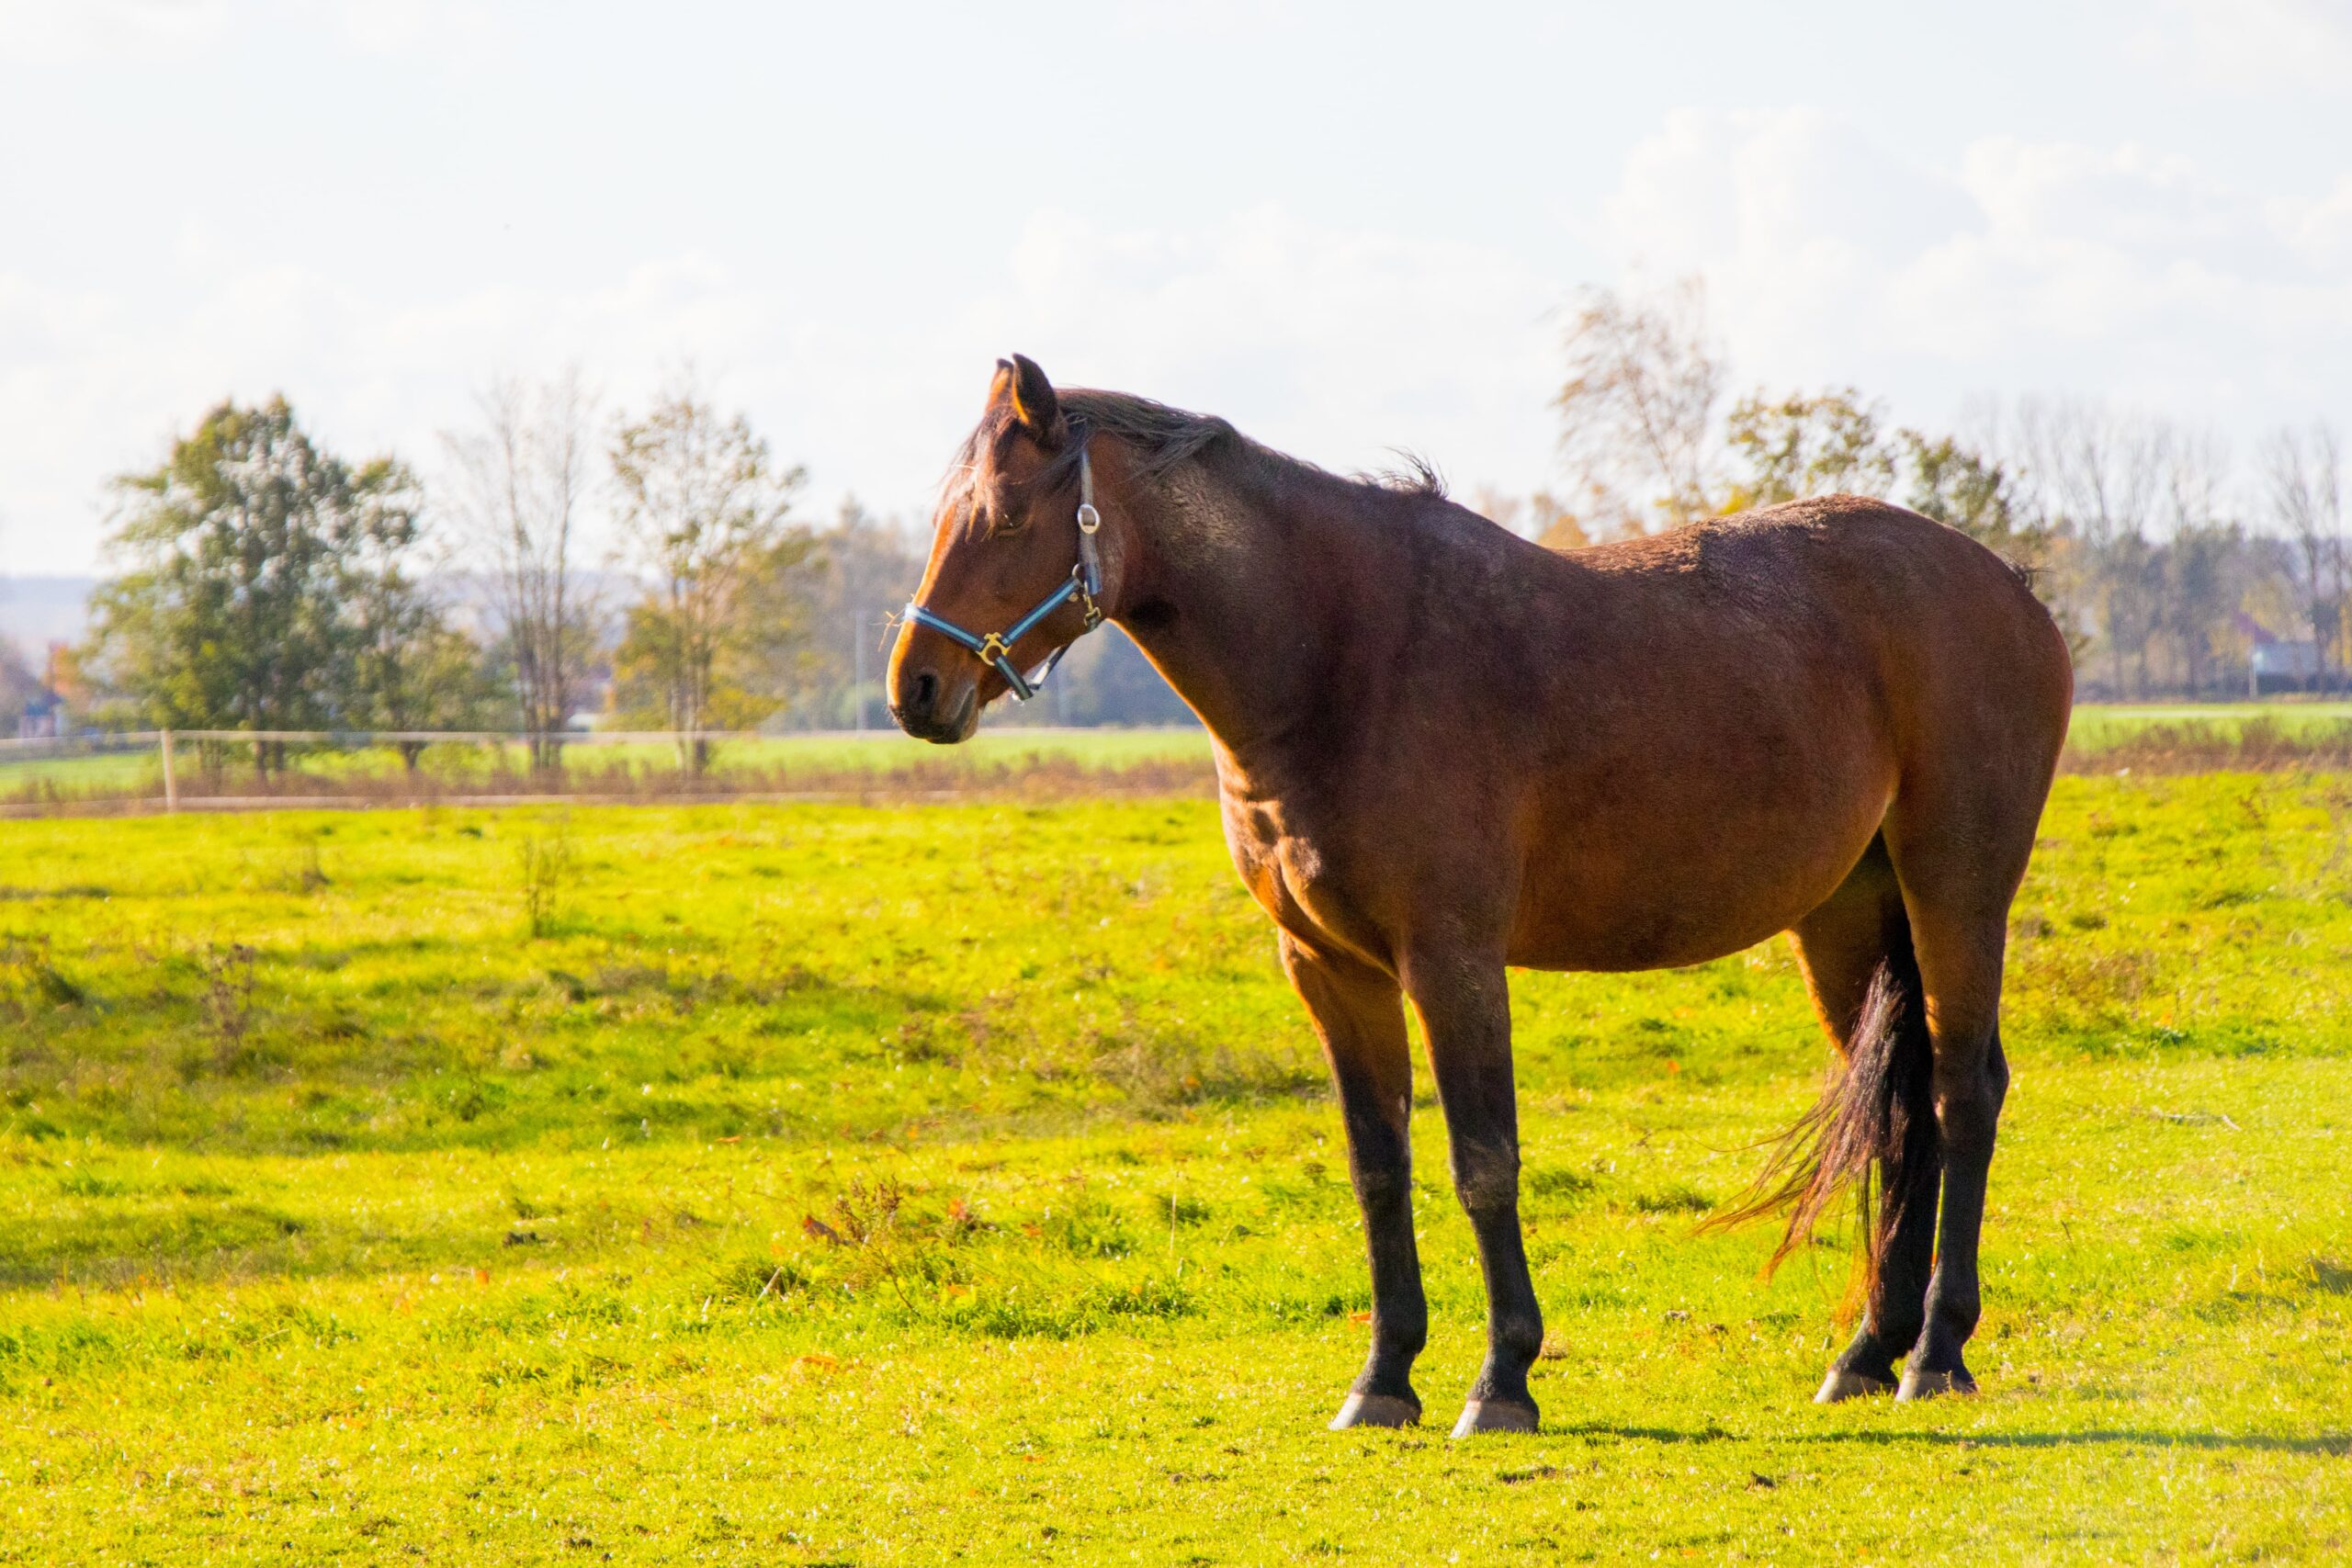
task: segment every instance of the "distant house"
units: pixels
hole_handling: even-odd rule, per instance
[[[2318,686],[2323,671],[2315,641],[2280,639],[2243,611],[2234,617],[2240,631],[2250,639],[2249,688],[2252,696],[2313,690]]]
[[[17,734],[19,739],[59,739],[70,732],[64,700],[54,691],[43,686],[27,700],[18,721]]]

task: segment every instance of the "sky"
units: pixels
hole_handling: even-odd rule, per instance
[[[620,412],[689,368],[809,473],[812,516],[853,493],[876,511],[920,519],[1001,354],[1026,351],[1059,383],[1114,387],[1227,416],[1258,439],[1342,470],[1423,453],[1462,491],[1528,491],[1553,481],[1560,331],[1580,290],[1701,276],[1735,389],[1858,386],[1906,423],[1950,426],[1989,395],[2090,396],[2211,427],[2243,453],[2278,423],[2352,416],[2352,0],[2184,0],[2150,4],[1284,4],[930,6],[462,4],[442,0],[0,0],[0,576],[100,570],[114,475],[153,463],[219,400],[285,394],[321,439],[349,457],[397,452],[431,476],[486,379],[579,367]]]

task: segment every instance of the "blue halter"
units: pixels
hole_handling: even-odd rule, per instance
[[[910,600],[905,613],[908,621],[934,629],[971,651],[1002,674],[1015,701],[1029,701],[1070,645],[1055,649],[1033,677],[1025,676],[1011,657],[1012,649],[1032,629],[1074,596],[1080,603],[1085,619],[1080,636],[1097,627],[1104,617],[1098,602],[1102,590],[1102,571],[1096,537],[1102,521],[1092,501],[1091,469],[1082,426],[1071,432],[1079,446],[1080,502],[1075,514],[1080,533],[1080,559],[1070,574],[1031,610],[1001,633],[977,635]]]

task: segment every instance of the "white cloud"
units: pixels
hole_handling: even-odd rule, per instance
[[[1460,477],[1534,483],[1541,472],[1517,472],[1547,457],[1551,330],[1544,316],[1560,293],[1559,284],[1509,251],[1373,230],[1313,226],[1272,207],[1258,207],[1196,229],[1107,229],[1062,212],[1034,217],[1011,258],[1012,288],[986,298],[968,316],[1012,346],[1033,345],[1050,373],[1117,384],[1223,412],[1261,438],[1331,466],[1376,466],[1397,446],[1421,449]]]
[[[0,62],[53,65],[169,51],[217,36],[230,22],[227,0],[0,0]]]
[[[2343,0],[2169,0],[2144,19],[2131,38],[2131,52],[2151,65],[2201,87],[2236,93],[2253,93],[2281,86],[2340,89],[2352,73],[2352,5]]]
[[[501,52],[511,40],[513,22],[483,6],[461,0],[336,0],[333,6],[345,37],[362,51],[390,55],[411,55],[445,63],[479,64]]]
[[[1971,142],[1951,168],[1898,160],[1860,128],[1808,109],[1755,114],[1679,112],[1634,152],[1608,211],[1608,237],[1621,262],[1663,273],[1702,273],[1740,378],[1781,384],[1851,383],[1889,395],[1910,418],[1942,418],[1973,390],[2064,389],[2102,394],[2240,428],[2352,405],[2352,280],[2342,265],[2352,239],[2352,179],[2318,197],[2230,185],[2192,161],[2131,144],[2101,147],[1988,137]]]
[[[322,28],[360,54],[411,57],[442,65],[480,65],[507,49],[514,24],[484,6],[461,0],[272,0],[267,4],[230,0],[0,0],[0,62],[48,66],[123,62],[155,58],[187,59],[192,51],[236,41],[248,45],[271,32]]]
[[[315,267],[245,255],[213,235],[184,234],[168,270],[135,299],[61,288],[0,272],[0,424],[28,437],[10,468],[0,572],[80,570],[96,540],[104,477],[151,462],[217,399],[286,392],[322,436],[353,455],[394,449],[428,468],[438,458],[438,432],[466,419],[469,390],[493,371],[537,373],[577,360],[618,405],[639,400],[690,359],[727,401],[747,408],[786,458],[809,462],[822,505],[850,489],[882,509],[921,513],[947,455],[978,413],[995,355],[1023,349],[1065,383],[1114,385],[1225,413],[1258,436],[1333,467],[1383,466],[1397,446],[1427,453],[1467,488],[1483,480],[1532,489],[1548,464],[1553,281],[1510,253],[1372,230],[1329,230],[1260,207],[1194,229],[1118,229],[1053,210],[1033,216],[1006,256],[888,310],[830,309],[702,252],[651,257],[578,288],[495,287],[412,298],[370,294]]]
[[[640,397],[684,358],[701,354],[721,373],[721,392],[757,402],[724,371],[737,348],[774,349],[775,307],[694,254],[644,263],[608,283],[571,291],[484,288],[441,299],[387,299],[356,290],[308,267],[290,264],[235,265],[199,246],[208,262],[137,302],[86,291],[44,289],[24,276],[0,274],[0,422],[28,436],[9,465],[9,515],[0,519],[0,573],[83,570],[99,536],[107,477],[155,462],[168,441],[224,396],[254,400],[282,390],[328,442],[354,456],[392,450],[429,468],[438,458],[438,432],[464,421],[471,389],[495,372],[538,373],[580,359],[623,398]]]

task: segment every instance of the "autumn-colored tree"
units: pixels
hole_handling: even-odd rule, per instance
[[[1563,339],[1568,376],[1553,401],[1562,422],[1559,449],[1572,478],[1571,494],[1592,497],[1597,504],[1578,507],[1589,517],[1604,512],[1635,521],[1653,515],[1669,526],[1709,515],[1714,453],[1714,411],[1722,394],[1723,368],[1707,334],[1702,288],[1694,278],[1655,294],[1630,298],[1602,288],[1588,290]]]
[[[707,762],[707,730],[749,725],[768,716],[790,692],[792,657],[804,637],[809,536],[791,521],[790,506],[807,479],[804,468],[777,467],[768,445],[741,414],[725,417],[689,382],[662,396],[643,416],[618,424],[610,447],[620,523],[645,592],[628,610],[616,661],[616,704],[626,712],[652,716],[679,735],[682,766],[698,773]]]

